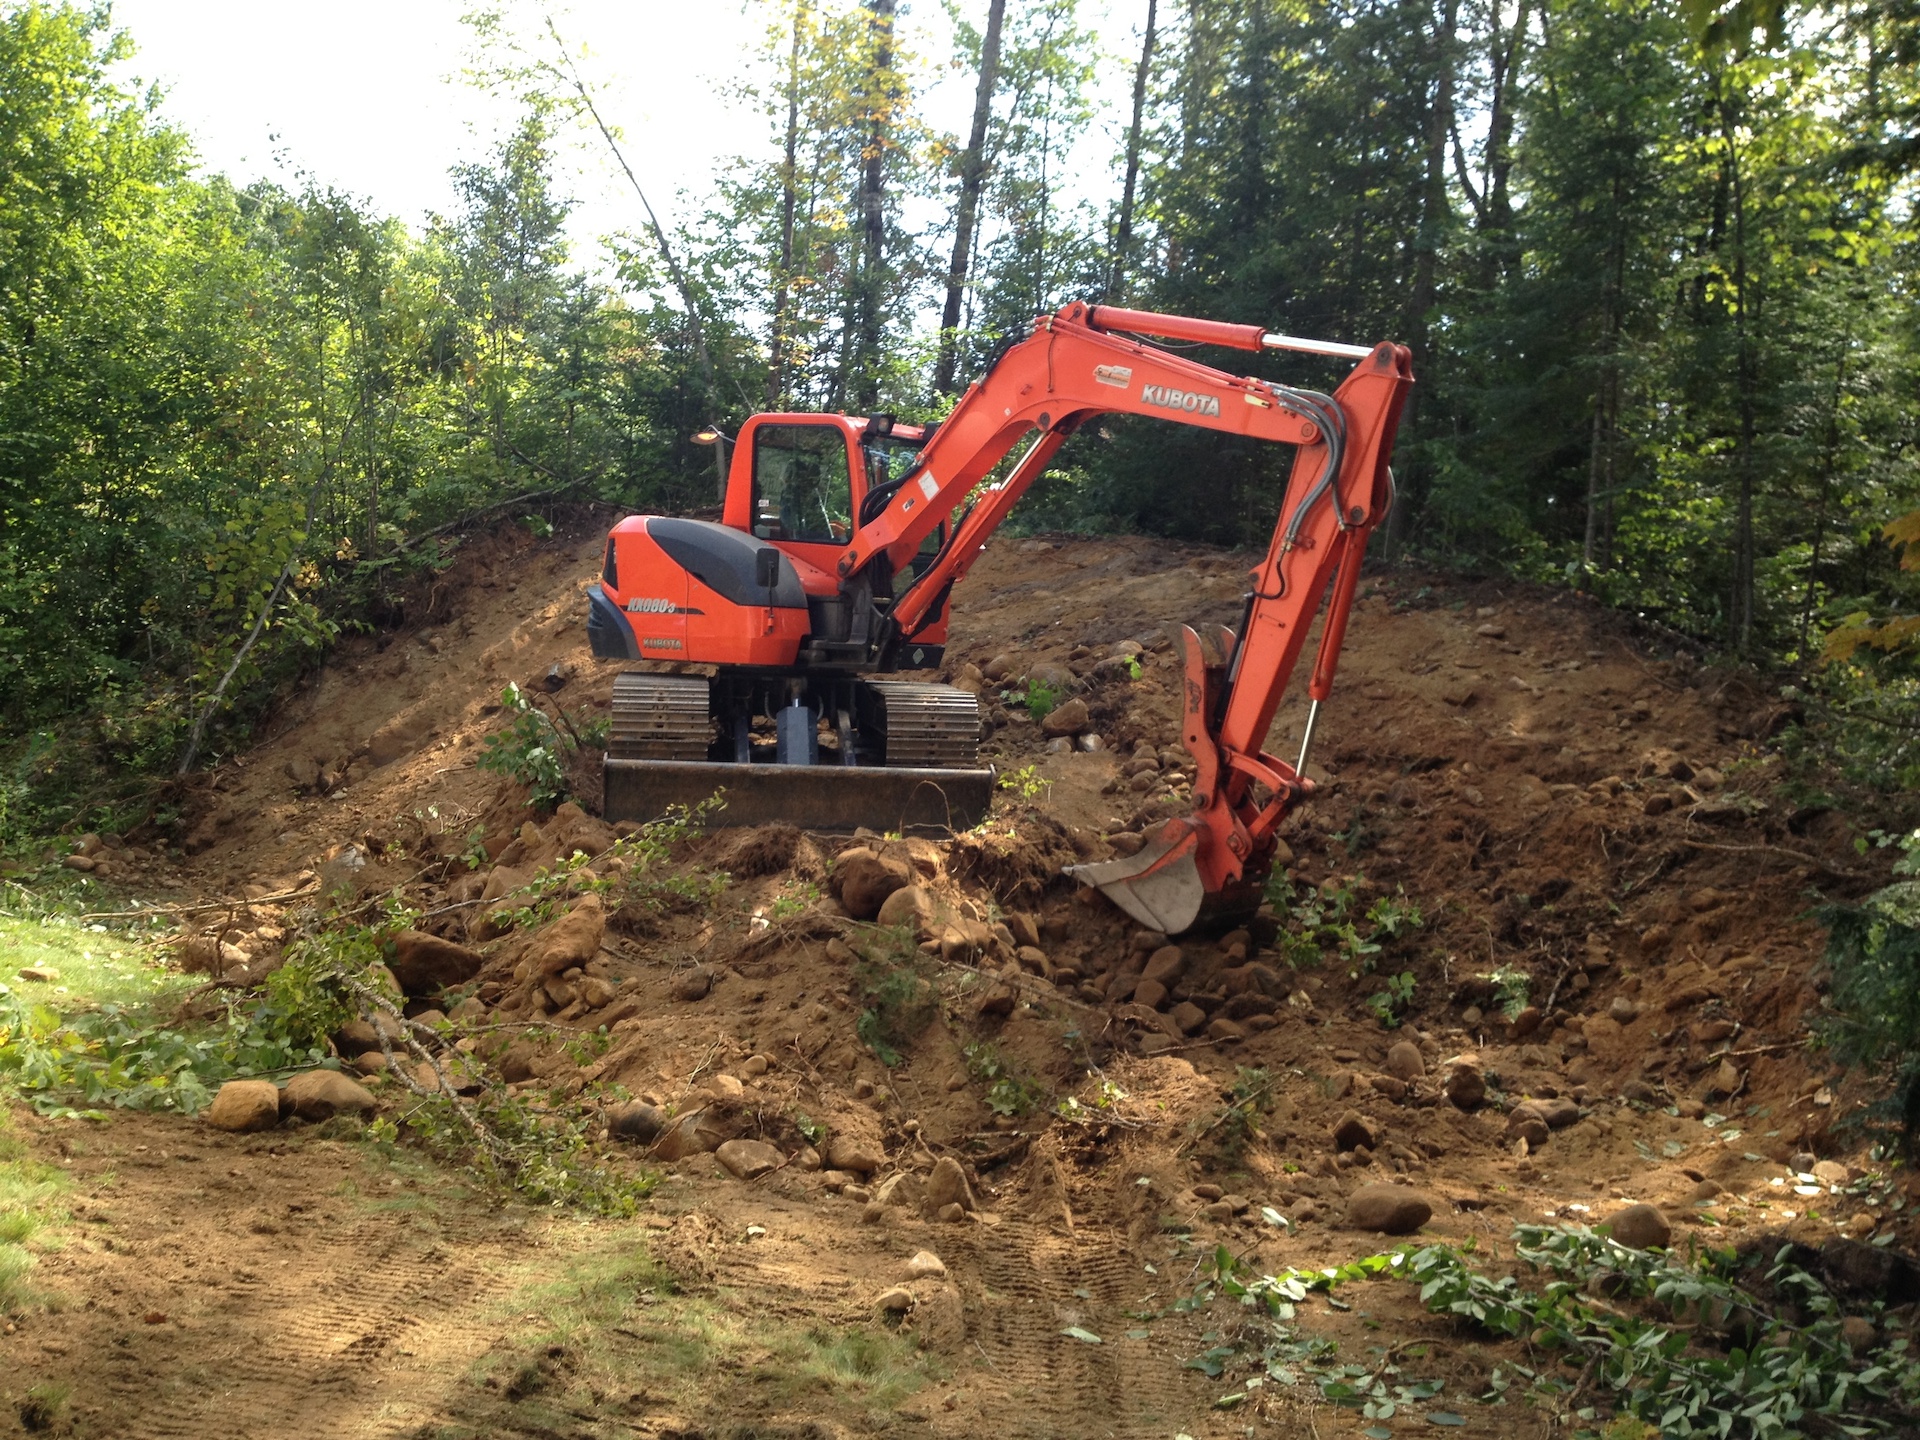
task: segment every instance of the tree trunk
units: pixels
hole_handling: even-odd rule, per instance
[[[1805,597],[1799,632],[1798,648],[1801,660],[1805,660],[1818,593],[1817,571],[1820,563],[1831,503],[1839,437],[1838,406],[1844,392],[1847,358],[1851,337],[1850,326],[1843,336],[1836,362],[1821,464],[1819,500],[1816,509],[1806,574]]]
[[[1757,423],[1749,303],[1744,182],[1736,138],[1736,123],[1731,103],[1723,93],[1719,106],[1723,137],[1726,146],[1734,246],[1734,314],[1737,343],[1736,377],[1739,430],[1736,458],[1737,475],[1735,552],[1730,615],[1733,645],[1741,654],[1749,650],[1755,619],[1754,455]]]
[[[794,255],[798,132],[799,63],[806,7],[803,3],[795,9],[787,81],[788,106],[783,168],[781,176],[782,202],[780,251],[775,281],[766,403],[769,410],[780,410],[785,388],[786,337]]]
[[[986,29],[983,34],[980,66],[968,143],[961,162],[960,187],[954,244],[947,283],[934,385],[939,394],[956,394],[958,334],[964,297],[969,274],[977,212],[985,175],[985,142],[998,75],[1000,43],[1006,0],[990,0]]]
[[[884,166],[892,99],[893,31],[896,0],[868,0],[870,32],[873,40],[869,103],[869,126],[864,148],[858,207],[862,233],[862,263],[857,304],[858,352],[852,380],[857,408],[870,411],[878,405],[885,253]]]
[[[1436,301],[1438,253],[1450,214],[1447,180],[1448,145],[1454,122],[1454,55],[1458,0],[1446,0],[1434,33],[1432,96],[1425,150],[1426,169],[1421,218],[1415,241],[1414,267],[1408,302],[1407,331],[1415,375],[1422,381],[1410,395],[1401,432],[1410,440],[1420,440],[1421,398],[1432,385],[1429,363],[1432,352],[1428,317]],[[1414,512],[1419,508],[1427,480],[1420,466],[1410,466],[1403,497],[1389,517],[1389,535],[1396,549],[1404,544]]]
[[[1121,297],[1131,250],[1135,195],[1141,156],[1144,108],[1156,36],[1157,0],[1149,0],[1142,47],[1135,77],[1122,195],[1114,235],[1107,299],[1117,302]]]

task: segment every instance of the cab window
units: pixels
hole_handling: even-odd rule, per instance
[[[762,539],[844,544],[851,535],[853,506],[847,442],[838,427],[823,425],[764,425],[755,430],[753,466],[753,534]]]

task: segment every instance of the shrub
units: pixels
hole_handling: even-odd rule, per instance
[[[1899,1123],[1903,1146],[1911,1152],[1920,1136],[1920,829],[1894,841],[1904,853],[1895,865],[1896,880],[1857,905],[1829,905],[1815,912],[1829,933],[1827,958],[1833,972],[1829,1003],[1832,1012],[1821,1025],[1821,1035],[1841,1065],[1875,1071],[1891,1080],[1891,1094],[1868,1114]]]

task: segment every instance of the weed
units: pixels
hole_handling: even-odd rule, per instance
[[[1386,988],[1370,997],[1367,1003],[1384,1028],[1391,1029],[1398,1028],[1413,999],[1416,985],[1415,978],[1410,972],[1402,972],[1386,980]]]
[[[1238,1066],[1236,1070],[1236,1080],[1228,1087],[1226,1103],[1194,1131],[1193,1140],[1212,1133],[1221,1162],[1231,1166],[1237,1164],[1251,1141],[1259,1134],[1259,1119],[1271,1105],[1273,1078],[1265,1068]]]
[[[998,788],[1010,793],[1020,800],[1030,802],[1050,792],[1050,782],[1040,776],[1036,766],[1030,764],[1002,775],[997,780]]]
[[[855,1025],[857,1036],[889,1069],[900,1064],[903,1049],[929,1024],[937,1013],[939,996],[931,963],[919,951],[910,930],[899,928],[877,930],[864,948],[853,975],[854,985],[866,1003]]]
[[[1012,1117],[1028,1114],[1046,1103],[1046,1093],[1037,1083],[1014,1072],[994,1045],[988,1042],[976,1041],[965,1046],[963,1051],[970,1075],[978,1082],[986,1086],[985,1103],[995,1114]]]
[[[1532,977],[1528,972],[1509,967],[1503,967],[1478,977],[1491,983],[1494,988],[1494,1004],[1506,1018],[1511,1019],[1527,1008],[1530,1000]]]
[[[776,923],[805,913],[819,901],[821,894],[819,887],[811,882],[804,882],[778,895],[767,910],[767,920]]]
[[[1822,1026],[1821,1035],[1841,1063],[1886,1074],[1892,1081],[1892,1094],[1869,1113],[1899,1123],[1903,1145],[1912,1150],[1920,1141],[1920,831],[1879,841],[1898,845],[1903,855],[1894,863],[1895,880],[1856,905],[1835,904],[1815,912],[1829,933],[1827,957],[1833,976],[1831,1000],[1833,1014]]]
[[[583,728],[556,706],[551,715],[539,708],[517,684],[510,682],[502,693],[500,702],[511,718],[506,728],[486,737],[476,764],[482,769],[504,774],[530,787],[529,805],[548,811],[569,797],[566,774],[566,755],[584,746],[605,746],[606,722],[595,722]]]

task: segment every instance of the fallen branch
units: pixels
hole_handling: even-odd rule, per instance
[[[177,916],[223,910],[231,910],[256,905],[276,903],[297,898],[317,889],[317,881],[292,890],[251,899],[229,899],[178,906],[154,906],[119,912],[90,912],[74,917],[80,921],[142,918],[162,914]]]
[[[1763,853],[1781,856],[1825,873],[1853,880],[1864,878],[1858,872],[1838,867],[1815,857],[1782,847],[1766,844],[1741,845],[1706,842],[1683,836],[1678,838],[1680,843],[1695,849],[1733,853]]]

